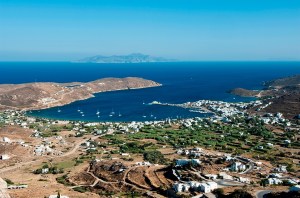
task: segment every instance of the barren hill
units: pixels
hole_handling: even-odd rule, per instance
[[[277,79],[267,82],[264,85],[266,86],[264,90],[256,91],[258,90],[250,90],[239,88],[234,89],[230,91],[230,93],[241,96],[248,97],[272,97],[269,99],[264,100],[265,104],[261,105],[263,106],[267,103],[271,103],[265,108],[260,108],[262,109],[258,111],[265,113],[266,112],[270,113],[274,113],[281,112],[287,118],[294,118],[300,116],[300,75],[296,75],[294,76]]]
[[[265,83],[265,86],[274,87],[279,87],[292,86],[296,86],[294,85],[299,86],[300,84],[300,75],[296,75],[294,76],[283,78],[278,79],[270,81]]]
[[[106,78],[90,82],[84,83],[80,82],[64,83],[55,83],[49,82],[18,84],[4,84],[0,85],[0,110],[11,109],[27,110],[32,109],[40,109],[64,105],[75,101],[80,100],[86,99],[94,96],[93,94],[95,93],[118,90],[134,89],[152,87],[160,86],[162,85],[153,81],[140,78],[132,77],[128,77],[126,78]]]

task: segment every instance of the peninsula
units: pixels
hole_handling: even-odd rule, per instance
[[[300,114],[300,75],[294,75],[296,76],[287,77],[274,80],[264,83],[265,88],[262,90],[249,90],[241,88],[237,88],[230,91],[230,93],[241,96],[246,97],[255,97],[263,99],[264,103],[256,109],[252,109],[249,111],[253,111],[261,113],[267,113],[265,112],[272,113],[281,112],[285,117],[290,118],[298,118]]]
[[[78,61],[75,62],[84,63],[140,63],[167,62],[174,62],[174,60],[162,58],[163,57],[156,57],[139,53],[132,53],[134,54],[124,55],[119,55],[105,56],[99,55],[85,58]]]
[[[43,82],[36,83],[14,84],[4,84],[0,85],[0,110],[14,109],[15,110],[26,110],[41,109],[65,105],[71,103],[75,101],[87,99],[93,97],[95,93],[119,90],[134,89],[153,87],[160,86],[162,85],[153,81],[135,77],[128,77],[126,78],[105,78],[90,82],[77,82],[65,83]]]

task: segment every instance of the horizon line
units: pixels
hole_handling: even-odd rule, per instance
[[[149,62],[131,63],[104,63],[90,62],[86,62],[68,61],[50,60],[0,60],[0,63],[12,63],[23,62],[44,63],[48,62],[59,63],[79,63],[77,64],[84,63],[103,64],[134,64],[153,63],[182,63],[187,62],[191,63],[204,62],[300,62],[300,58],[299,60],[292,60],[286,59],[288,60],[177,60],[173,61],[153,62]]]

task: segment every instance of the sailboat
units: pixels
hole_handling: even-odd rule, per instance
[[[115,113],[113,110],[113,108],[109,116],[113,116]]]

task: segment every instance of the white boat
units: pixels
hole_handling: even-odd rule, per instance
[[[115,113],[113,110],[113,108],[109,116],[111,117],[116,114]]]
[[[96,115],[99,115],[100,113],[99,109],[98,111],[97,109]]]
[[[83,113],[82,116],[85,116]]]
[[[161,102],[157,101],[153,101],[150,103],[148,103],[152,105],[157,104],[163,104]]]
[[[61,111],[59,108],[57,112],[60,113]]]
[[[120,115],[120,111],[118,116],[121,117],[122,115],[121,113]]]

